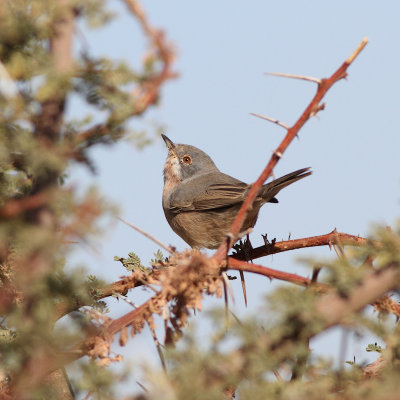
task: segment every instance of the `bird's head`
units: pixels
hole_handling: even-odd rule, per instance
[[[164,182],[170,181],[173,182],[182,182],[188,179],[192,178],[201,174],[210,172],[218,169],[210,157],[203,151],[193,146],[184,144],[175,144],[166,135],[161,135],[168,149],[168,154],[164,169]]]

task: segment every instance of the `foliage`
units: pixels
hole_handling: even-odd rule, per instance
[[[74,161],[94,169],[87,150],[97,144],[110,144],[129,134],[139,147],[149,142],[149,134],[142,132],[131,132],[128,126],[130,118],[139,115],[156,103],[159,88],[169,76],[158,76],[171,54],[161,39],[155,46],[150,35],[146,53],[153,56],[153,65],[144,60],[141,69],[135,71],[126,63],[91,56],[89,48],[83,46],[77,54],[72,48],[77,23],[100,28],[114,17],[101,0],[62,0],[51,2],[40,0],[0,0],[0,281],[0,311],[2,319],[0,341],[2,399],[5,395],[17,398],[41,398],[58,383],[49,383],[47,378],[53,369],[66,363],[61,355],[100,326],[108,318],[99,313],[105,311],[102,284],[91,275],[87,281],[84,271],[66,268],[66,262],[75,242],[84,241],[100,232],[99,218],[113,210],[93,188],[82,194],[66,184],[66,168]],[[110,393],[112,379],[102,379],[94,367],[86,363],[83,372],[85,386],[89,391],[96,387],[105,393]],[[80,119],[67,119],[64,113],[68,99],[72,96],[78,97],[89,106],[90,114]],[[60,317],[73,310],[72,319],[54,324]],[[101,124],[93,125],[92,121],[100,117],[104,120]],[[144,22],[133,13],[133,22]],[[166,47],[162,57],[157,47]],[[82,308],[78,311],[80,304],[91,308]]]
[[[68,365],[74,387],[82,396],[106,399],[117,398],[114,386],[121,378],[109,365],[122,359],[112,351],[116,334],[122,347],[148,326],[165,369],[146,368],[145,390],[136,399],[211,399],[232,398],[235,391],[242,399],[395,398],[399,390],[400,341],[396,317],[400,317],[400,307],[391,291],[399,288],[400,229],[377,228],[370,240],[331,233],[324,245],[335,245],[340,257],[336,260],[309,260],[310,269],[316,265],[324,271],[319,282],[317,273],[310,279],[245,262],[233,264],[225,252],[217,252],[218,257],[208,257],[195,249],[179,253],[172,249],[167,259],[159,249],[148,266],[143,265],[138,255],[132,252],[126,257],[114,257],[126,269],[127,277],[107,285],[82,271],[66,267],[73,242],[86,240],[100,232],[99,218],[112,209],[93,188],[82,195],[66,183],[66,168],[76,161],[96,170],[89,157],[89,149],[99,144],[110,145],[129,134],[128,121],[157,104],[163,83],[176,75],[171,68],[175,56],[163,33],[151,26],[144,11],[135,0],[124,1],[150,42],[140,71],[134,71],[125,63],[92,56],[86,48],[75,56],[71,45],[75,24],[86,22],[99,28],[113,17],[100,0],[59,0],[55,2],[40,0],[0,0],[0,76],[3,84],[0,91],[0,398],[20,399],[69,398],[73,396],[62,368]],[[209,338],[200,337],[194,325],[188,331],[187,326],[194,311],[201,311],[204,297],[228,295],[226,269],[237,269],[287,281],[266,299],[264,307],[241,321],[217,309],[209,317],[213,331]],[[337,366],[310,353],[309,341],[332,327],[344,325],[348,329],[368,331],[379,338],[379,343],[369,345],[365,351],[379,353],[378,361],[368,366],[358,362]],[[141,286],[151,289],[151,298],[118,319],[108,317],[103,299],[115,295],[124,299],[127,292]],[[66,119],[65,108],[70,95],[78,96],[92,110],[92,114],[80,119]],[[326,92],[337,80],[344,77],[348,64],[318,88]],[[239,262],[241,252],[250,260],[254,253],[251,246],[241,243],[233,254]],[[157,323],[160,319],[165,331],[164,347],[158,342]],[[273,241],[264,247],[271,253],[282,251],[282,243]],[[137,146],[147,142],[148,136],[136,131]],[[323,107],[316,101],[305,120]],[[276,164],[289,142],[274,155],[272,161]],[[372,306],[377,313],[363,313],[364,309]],[[94,116],[103,118],[101,123],[93,125]],[[306,239],[298,247],[312,246]],[[299,133],[291,130],[292,139]]]

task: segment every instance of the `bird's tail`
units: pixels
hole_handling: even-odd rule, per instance
[[[265,202],[277,203],[279,201],[275,197],[282,189],[291,184],[312,174],[312,171],[310,171],[310,168],[305,168],[298,170],[288,174],[262,186],[259,196],[263,198]]]

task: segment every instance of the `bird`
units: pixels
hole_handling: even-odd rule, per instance
[[[162,196],[162,205],[166,219],[174,232],[193,248],[198,249],[206,248],[215,250],[226,239],[231,225],[241,206],[246,198],[251,186],[220,171],[210,156],[203,151],[191,145],[174,143],[166,135],[161,134],[168,150],[168,155],[164,167],[164,184]],[[260,209],[265,203],[279,203],[275,196],[285,187],[312,174],[309,168],[303,168],[276,179],[262,186],[242,226],[243,232],[253,227],[256,223]]]

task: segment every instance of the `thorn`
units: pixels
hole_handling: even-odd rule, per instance
[[[289,126],[284,123],[279,121],[279,120],[266,116],[256,113],[250,113],[250,115],[266,120],[284,128],[287,130],[291,129],[290,128]]]
[[[228,330],[229,322],[229,313],[228,300],[228,296],[226,283],[224,279],[221,281],[223,282],[224,294],[225,312],[225,321],[226,327]]]
[[[313,82],[319,84],[317,85],[321,84],[321,79],[317,78],[299,75],[286,73],[280,73],[268,72],[264,74],[267,75],[280,77],[284,77],[287,78],[303,80]]]
[[[222,274],[223,279],[226,286],[232,299],[233,304],[235,304],[235,299],[231,284],[230,283],[227,275],[225,271],[223,271]]]
[[[339,259],[340,258],[345,258],[345,255],[342,248],[339,245],[335,244],[334,243],[333,247]]]
[[[118,301],[121,298],[123,300],[133,307],[134,309],[138,308],[138,305],[130,300],[128,297],[122,294],[118,293],[116,293],[117,299]]]
[[[321,267],[314,267],[312,276],[311,280],[313,283],[317,282],[318,276],[321,270]]]
[[[171,247],[164,244],[160,241],[151,235],[140,228],[126,221],[121,218],[117,217],[117,219],[140,233],[160,246],[170,253],[174,253],[174,248]]]
[[[247,307],[247,296],[246,285],[244,276],[244,272],[240,270],[240,272],[239,270],[241,280],[243,295],[244,297],[245,307]]]
[[[279,382],[282,382],[283,380],[281,376],[278,371],[279,370],[273,369],[273,372],[275,376]]]

